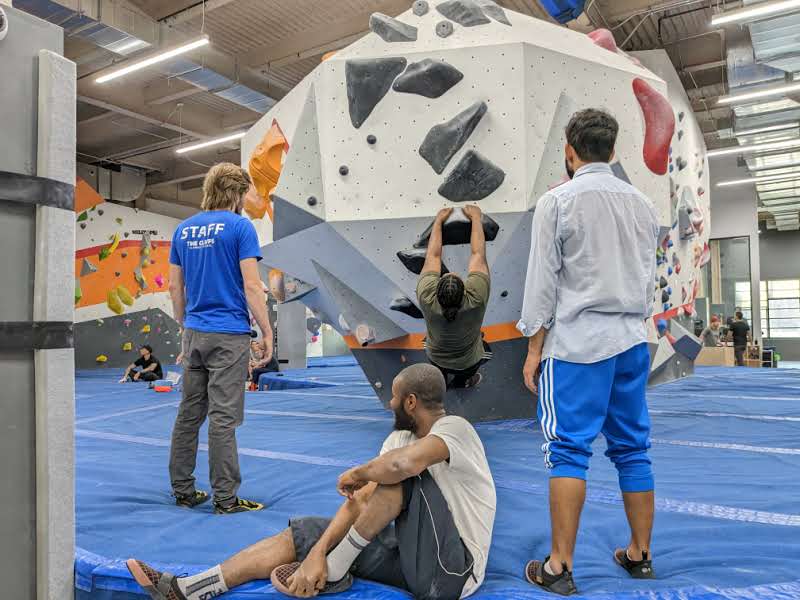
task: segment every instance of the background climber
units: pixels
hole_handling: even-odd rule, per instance
[[[174,233],[170,258],[170,289],[175,319],[184,327],[182,349],[184,371],[182,400],[173,430],[169,470],[174,494],[178,505],[193,507],[206,501],[209,495],[196,489],[194,475],[200,427],[208,415],[209,458],[210,476],[214,494],[215,512],[219,514],[261,510],[262,504],[238,498],[237,494],[241,481],[235,431],[244,419],[244,385],[248,372],[251,327],[248,307],[261,331],[265,346],[265,358],[271,358],[273,337],[268,318],[266,301],[257,263],[261,258],[259,242],[252,222],[241,215],[244,197],[252,183],[244,169],[230,163],[220,163],[211,168],[204,179],[202,212],[181,223]]]
[[[119,382],[124,383],[128,381],[144,381],[149,382],[164,378],[160,361],[153,355],[151,346],[145,344],[139,348],[140,357],[126,368],[126,370]]]
[[[257,390],[260,376],[266,373],[279,371],[279,365],[273,351],[268,357],[264,344],[256,340],[251,340],[250,350],[249,373],[250,390]]]
[[[425,260],[417,287],[418,302],[426,321],[427,335],[425,346],[429,360],[442,371],[449,388],[467,388],[476,386],[482,380],[478,369],[491,358],[490,346],[482,340],[481,328],[490,293],[490,282],[489,269],[486,259],[486,244],[481,211],[477,206],[464,206],[463,213],[471,220],[471,254],[466,282],[455,273],[442,274],[442,258],[443,230],[454,209],[448,208],[439,211],[432,227]]]

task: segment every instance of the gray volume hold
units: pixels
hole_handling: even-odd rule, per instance
[[[418,62],[410,64],[404,73],[396,79],[393,85],[393,89],[398,92],[416,94],[429,98],[439,98],[463,79],[463,73],[448,63],[438,60],[433,60],[428,58]]]
[[[468,202],[481,200],[490,195],[501,186],[505,178],[505,172],[475,151],[469,150],[439,188],[438,193],[449,200],[456,202]]]
[[[397,57],[380,59],[353,59],[346,62],[345,71],[349,109],[352,125],[358,129],[366,120],[377,105],[389,91],[395,78],[406,68],[407,62],[405,58]]]
[[[440,37],[444,38],[448,37],[453,34],[454,30],[453,24],[449,21],[440,21],[436,26],[436,34]]]
[[[470,27],[487,24],[491,22],[489,18],[484,13],[480,5],[474,0],[450,0],[437,6],[437,11],[450,20],[455,22],[464,27]]]
[[[504,10],[492,0],[477,0],[485,15],[507,26],[512,26]]]
[[[446,122],[435,126],[429,131],[419,150],[420,155],[430,164],[437,174],[441,174],[454,155],[460,150],[471,135],[488,109],[487,103],[479,101]]]
[[[373,13],[370,18],[369,24],[371,31],[377,34],[386,42],[411,42],[417,40],[418,30],[414,27],[382,13]]]

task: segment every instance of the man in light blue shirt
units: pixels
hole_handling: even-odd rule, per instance
[[[591,109],[574,114],[567,127],[566,166],[571,181],[545,194],[536,206],[522,315],[517,327],[530,341],[523,374],[527,388],[539,395],[538,414],[545,440],[543,447],[546,465],[550,471],[552,551],[546,560],[527,563],[526,579],[556,593],[567,595],[578,593],[572,578],[573,555],[585,491],[585,481],[594,439],[602,432],[608,443],[607,455],[616,465],[632,535],[628,547],[614,551],[614,560],[635,578],[653,578],[650,544],[654,507],[654,481],[648,455],[650,424],[646,401],[649,358],[645,321],[652,313],[659,225],[653,204],[643,194],[614,175],[609,163],[613,158],[618,129],[616,119],[604,112]]]

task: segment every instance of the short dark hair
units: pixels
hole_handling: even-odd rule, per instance
[[[440,278],[437,284],[436,295],[444,316],[448,322],[454,321],[460,309],[463,302],[464,292],[464,283],[461,278],[454,274],[450,273]]]
[[[580,159],[585,162],[610,162],[613,153],[619,129],[619,125],[615,118],[605,111],[594,109],[585,109],[574,114],[566,127],[566,138],[568,143],[575,151]]]
[[[418,363],[405,368],[397,377],[397,383],[403,398],[413,393],[426,408],[441,408],[444,404],[446,385],[444,376],[438,368],[426,363]]]
[[[148,353],[152,354],[153,352],[152,347],[149,345],[145,344],[145,345],[140,346],[140,350],[143,349],[148,351]]]
[[[738,311],[735,314],[736,318],[739,319],[743,319],[744,316],[742,312]]]

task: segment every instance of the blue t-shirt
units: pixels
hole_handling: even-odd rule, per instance
[[[239,261],[250,258],[262,259],[257,233],[253,225],[248,219],[229,211],[220,210],[199,213],[178,225],[173,237],[169,263],[182,267],[186,293],[184,327],[205,333],[245,334],[251,331],[249,314]]]

